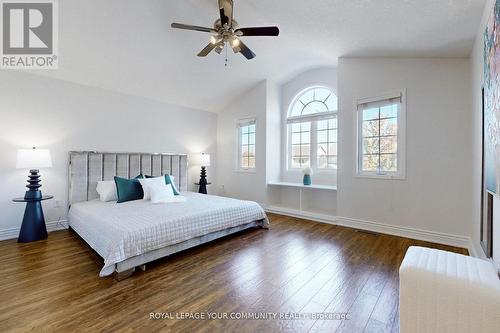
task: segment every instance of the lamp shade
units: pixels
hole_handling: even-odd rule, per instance
[[[202,153],[200,157],[200,165],[205,167],[210,166],[210,155],[208,154]]]
[[[16,168],[28,169],[32,169],[47,168],[52,167],[52,161],[50,151],[47,149],[38,149],[34,148],[32,149],[20,149],[17,153],[17,157]]]

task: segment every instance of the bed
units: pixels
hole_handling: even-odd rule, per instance
[[[201,244],[250,228],[268,228],[268,220],[262,208],[255,202],[187,192],[187,155],[174,154],[70,152],[70,208],[68,218],[70,227],[94,250],[104,259],[104,266],[100,272],[101,277],[113,274],[119,280],[130,276],[137,267],[144,268],[146,263]],[[150,201],[138,200],[118,204],[114,202],[101,202],[96,191],[97,182],[101,180],[109,180],[116,176],[132,178],[140,174],[159,176],[166,173],[174,175],[176,185],[182,194],[177,202],[165,204],[154,204]]]

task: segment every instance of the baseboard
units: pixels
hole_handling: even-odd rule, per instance
[[[476,256],[476,252],[473,245],[470,237],[448,234],[413,228],[391,225],[375,222],[361,220],[343,217],[337,217],[337,224],[343,226],[375,232],[419,240],[446,245],[468,249],[470,256]]]
[[[303,211],[290,208],[269,205],[264,208],[266,212],[284,215],[299,218],[306,219],[318,222],[332,224],[336,224],[336,216],[307,211]]]
[[[468,249],[470,256],[476,257],[478,258],[485,259],[484,252],[483,253],[481,248],[480,251],[482,251],[478,253],[473,241],[471,239],[469,244]]]
[[[454,235],[418,229],[406,227],[390,225],[381,223],[343,217],[320,214],[283,207],[271,206],[266,206],[265,209],[267,212],[289,216],[307,219],[318,222],[332,224],[363,230],[413,239],[446,245],[468,249],[470,256],[477,257],[477,252],[470,237]]]
[[[54,221],[46,222],[46,226],[49,233],[53,231],[66,229],[68,228],[68,224],[67,220],[61,220],[57,221]],[[0,230],[0,240],[14,239],[18,237],[20,229],[20,227],[18,228],[12,228]]]

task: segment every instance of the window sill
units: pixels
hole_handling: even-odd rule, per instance
[[[292,187],[301,188],[317,189],[324,190],[336,191],[337,190],[337,186],[331,185],[318,185],[314,184],[308,185],[304,185],[300,183],[284,182],[268,182],[267,185],[272,186]]]
[[[374,175],[366,174],[357,174],[353,177],[355,178],[366,179],[370,179],[389,180],[406,180],[406,176],[402,175],[380,175],[372,174]]]
[[[239,173],[247,173],[254,174],[256,173],[256,169],[238,169],[234,170],[234,172]]]
[[[313,174],[336,174],[338,169],[313,169]],[[285,170],[287,173],[294,174],[303,174],[302,169],[297,169],[288,168]]]

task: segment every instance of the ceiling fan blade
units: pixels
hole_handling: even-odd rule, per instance
[[[199,26],[189,25],[177,23],[172,23],[171,26],[172,28],[188,30],[204,32],[213,33],[217,33],[216,29],[204,27]]]
[[[275,26],[271,26],[273,27],[259,27],[241,28],[236,30],[235,33],[239,36],[279,36],[279,28]]]
[[[233,0],[219,0],[219,6],[221,19],[221,23],[222,25],[226,24],[230,27],[232,26],[233,16]]]
[[[216,49],[217,44],[210,43],[196,56],[202,57],[206,57],[215,47]]]
[[[240,50],[239,52],[249,60],[250,60],[256,57],[256,54],[251,51],[242,41],[240,41],[238,46]]]

